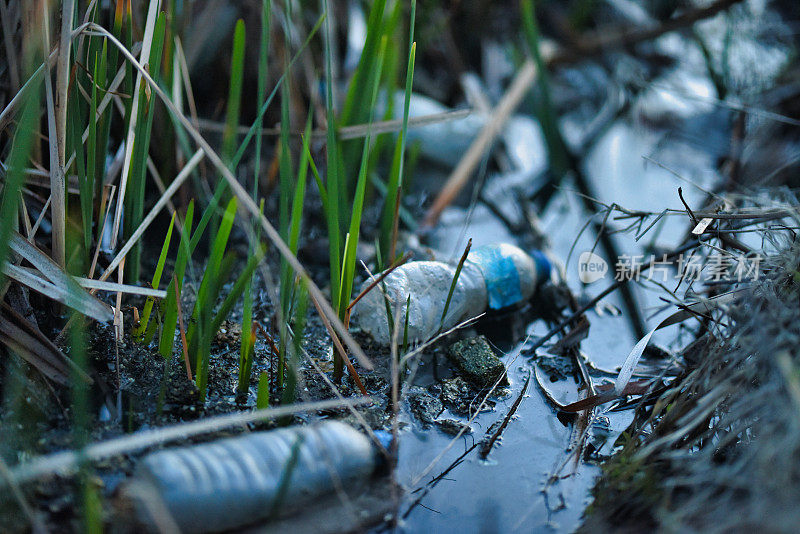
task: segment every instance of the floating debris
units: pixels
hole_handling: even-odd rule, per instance
[[[368,290],[373,280],[366,280],[363,289],[368,291],[353,309],[353,319],[378,342],[388,345],[390,341],[390,326],[394,321],[387,316],[387,304],[392,315],[403,321],[408,318],[408,340],[425,341],[465,320],[478,316],[487,309],[500,309],[523,303],[532,296],[543,281],[557,277],[556,262],[543,252],[535,251],[531,256],[510,243],[477,247],[469,253],[459,274],[456,266],[437,261],[417,261],[404,264],[392,271],[375,288]],[[455,288],[450,293],[455,278]]]
[[[178,527],[186,532],[213,532],[233,529],[294,510],[310,501],[335,492],[337,487],[346,487],[369,479],[383,464],[382,456],[367,436],[340,422],[328,421],[321,424],[254,433],[195,446],[159,451],[151,454],[140,462],[133,480],[150,488],[158,496]],[[155,519],[148,517],[147,504],[133,498],[140,519],[146,524]]]

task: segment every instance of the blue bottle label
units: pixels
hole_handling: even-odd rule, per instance
[[[487,290],[489,309],[501,309],[519,303],[523,299],[518,271],[512,257],[505,254],[500,246],[481,246],[474,249],[468,254],[468,260],[478,266],[484,277]]]
[[[537,284],[540,284],[551,277],[551,274],[553,270],[552,264],[545,254],[539,250],[535,250],[530,255],[534,260],[536,268],[537,280]]]

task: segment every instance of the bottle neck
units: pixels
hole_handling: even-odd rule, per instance
[[[524,300],[520,278],[517,266],[512,258],[499,247],[491,246],[485,246],[474,249],[468,256],[467,261],[475,265],[482,273],[486,286],[489,309],[499,309],[514,305]]]
[[[539,250],[533,250],[530,254],[534,261],[536,270],[537,279],[537,283],[540,284],[550,279],[554,269],[554,266],[545,253]]]

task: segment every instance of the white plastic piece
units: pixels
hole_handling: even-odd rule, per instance
[[[413,341],[425,341],[463,321],[479,315],[488,309],[501,309],[521,303],[532,297],[541,281],[553,276],[556,271],[550,258],[538,251],[532,256],[508,243],[473,248],[462,267],[444,321],[442,318],[451,284],[456,272],[456,265],[435,261],[410,262],[397,268],[358,302],[353,310],[353,320],[379,343],[386,345],[390,344],[394,323],[398,325],[398,343],[403,339],[407,313],[408,319],[408,340]],[[362,289],[367,287],[374,280],[366,280]],[[406,312],[409,295],[410,303]]]
[[[281,512],[308,504],[310,500],[335,493],[337,487],[369,478],[379,465],[380,457],[366,436],[347,425],[336,421],[328,421],[320,424],[253,433],[195,446],[164,450],[150,454],[139,464],[135,477],[138,482],[151,485],[180,529],[185,532],[215,532],[235,529]]]

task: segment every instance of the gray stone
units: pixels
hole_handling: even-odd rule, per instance
[[[422,422],[426,425],[434,424],[437,418],[442,412],[444,408],[443,404],[438,398],[431,395],[424,389],[419,387],[413,387],[408,396],[408,400],[409,406],[413,414]]]
[[[500,386],[508,385],[508,382],[504,365],[494,352],[484,336],[478,336],[473,338],[460,341],[450,346],[447,353],[449,358],[465,378],[477,386],[483,388],[491,387],[500,378]]]
[[[466,380],[459,375],[450,379],[443,380],[441,384],[441,397],[443,404],[451,410],[454,414],[471,417],[480,405],[484,395]],[[482,411],[487,412],[492,411],[495,405],[494,401],[487,399],[484,403]]]

